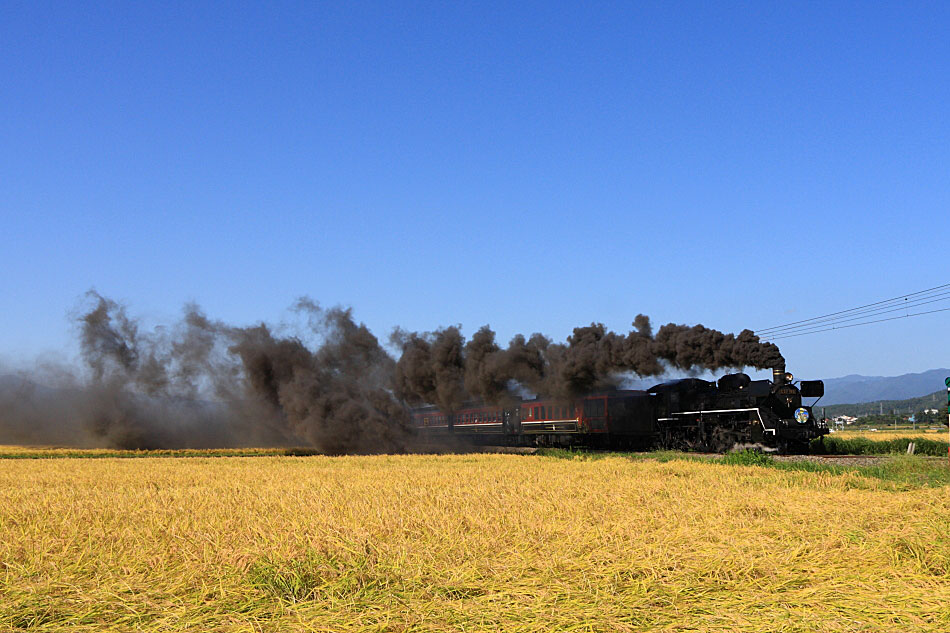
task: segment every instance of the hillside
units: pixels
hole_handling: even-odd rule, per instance
[[[851,375],[838,378],[825,379],[825,396],[822,401],[825,406],[842,404],[905,400],[924,396],[928,398],[935,390],[943,388],[945,377],[950,376],[950,370],[943,368],[891,377]]]

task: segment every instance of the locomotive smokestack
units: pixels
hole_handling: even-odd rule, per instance
[[[773,383],[776,385],[783,385],[786,381],[785,374],[786,376],[786,368],[784,363],[773,367]]]

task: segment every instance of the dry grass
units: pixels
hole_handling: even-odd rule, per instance
[[[908,438],[923,437],[940,441],[946,441],[948,438],[948,432],[946,428],[938,431],[933,431],[928,428],[915,430],[909,429],[887,430],[886,428],[877,431],[861,430],[857,431],[851,430],[838,431],[832,434],[833,437],[844,439],[848,439],[865,438],[871,440],[879,441]]]
[[[950,629],[950,499],[946,487],[897,490],[887,482],[848,473],[800,472],[689,461],[631,461],[618,456],[591,460],[505,455],[454,456],[306,457],[0,460],[0,629],[87,631],[118,630],[177,631],[457,631],[500,630],[511,631],[945,631]]]

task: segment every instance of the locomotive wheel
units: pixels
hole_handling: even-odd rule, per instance
[[[732,449],[736,442],[734,436],[725,429],[720,426],[713,431],[709,444],[710,452],[723,453],[729,452]]]

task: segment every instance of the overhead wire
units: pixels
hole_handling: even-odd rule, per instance
[[[802,320],[791,322],[768,328],[763,328],[755,331],[763,333],[777,329],[781,329],[841,315],[849,314],[867,310],[873,310],[885,307],[889,304],[913,297],[924,298],[917,296],[933,293],[939,291],[942,293],[950,292],[950,283],[923,290],[906,294],[896,297],[856,307]]]
[[[925,305],[950,300],[950,284],[943,284],[931,288],[856,307],[755,331],[762,340],[772,340],[870,324],[950,310],[949,308],[910,313],[909,310]],[[880,319],[874,317],[905,310],[906,314]],[[860,320],[860,323],[852,323]]]
[[[871,310],[864,310],[856,312],[850,312],[833,318],[817,319],[795,326],[777,327],[767,331],[757,332],[762,336],[774,336],[804,329],[809,329],[821,325],[826,325],[853,321],[914,308],[943,301],[950,300],[950,292],[941,294],[920,297],[916,300],[898,304],[891,304],[880,306]]]
[[[789,334],[770,337],[763,337],[762,340],[771,341],[786,338],[801,336],[808,334],[848,328],[894,320],[935,313],[941,312],[950,311],[950,307],[921,312],[874,320],[859,323],[844,325],[832,326],[826,328]]]

